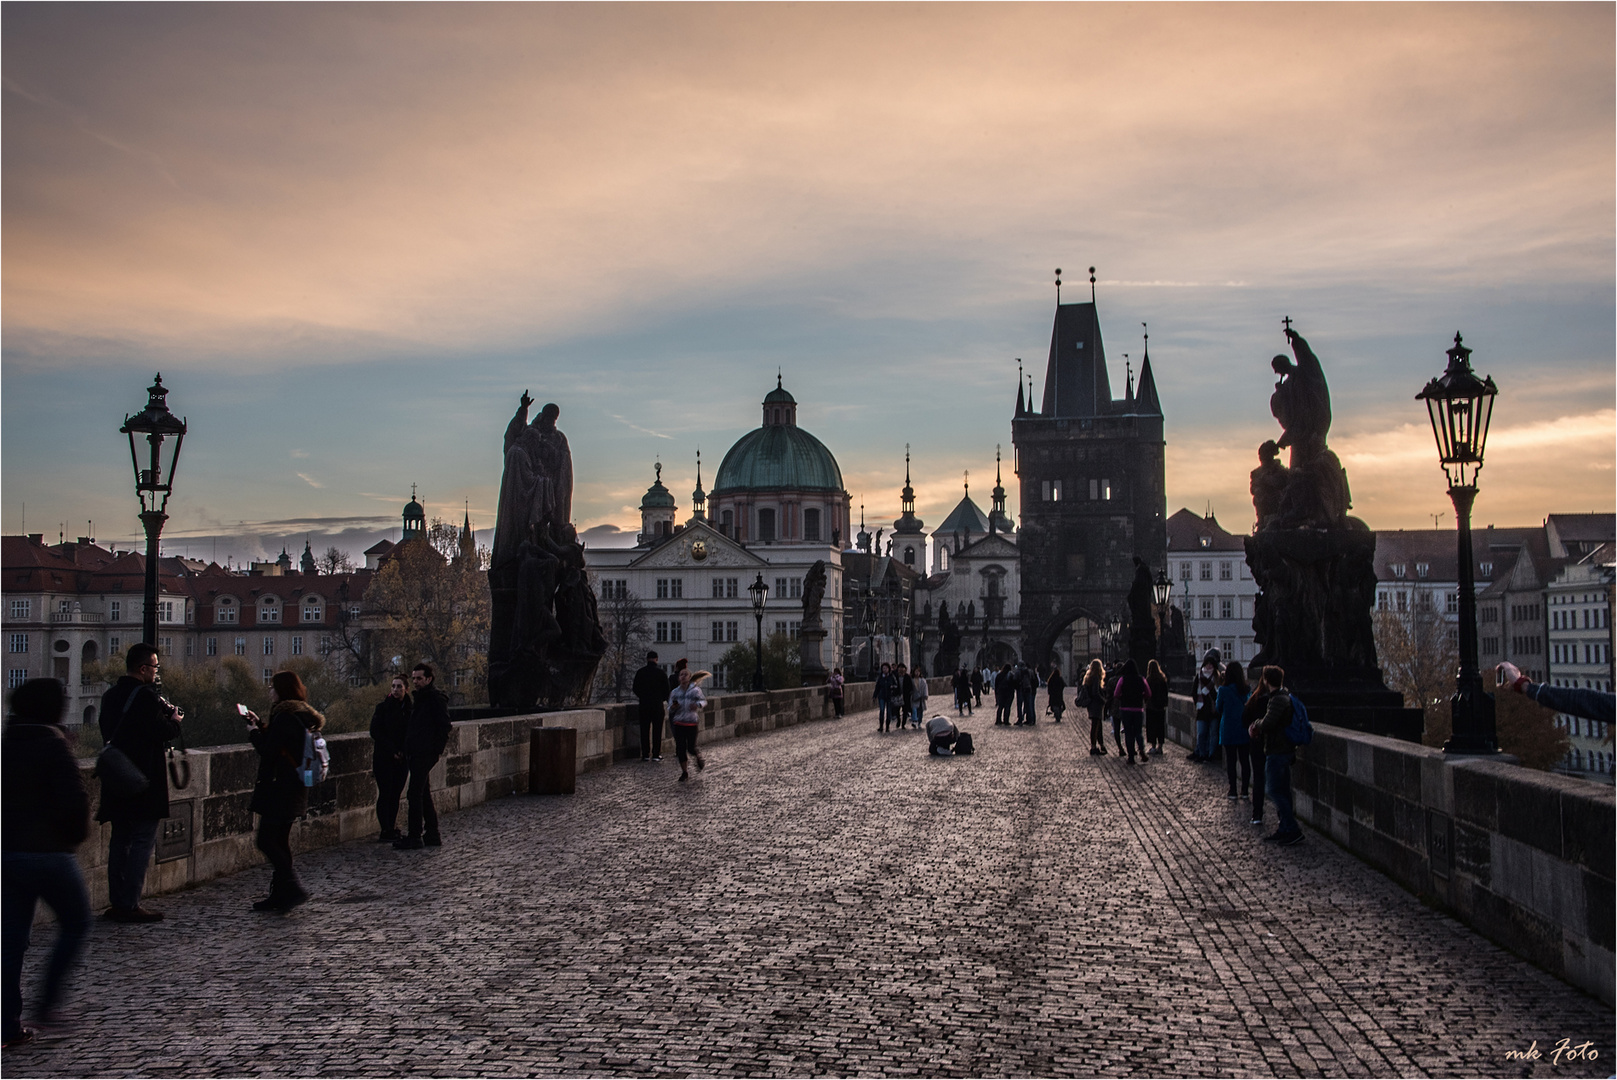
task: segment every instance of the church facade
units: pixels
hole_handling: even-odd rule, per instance
[[[1060,654],[1056,644],[1075,626],[1100,627],[1115,615],[1129,622],[1127,595],[1134,576],[1134,557],[1142,558],[1154,574],[1164,566],[1167,548],[1164,420],[1147,349],[1140,368],[1137,389],[1130,371],[1122,398],[1112,396],[1097,306],[1092,301],[1057,305],[1042,396],[1037,408],[1019,382],[1012,428],[1016,475],[1020,486],[1020,622],[1023,659],[1041,664]]]

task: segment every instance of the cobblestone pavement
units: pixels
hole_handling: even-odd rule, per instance
[[[707,770],[682,786],[673,759],[582,776],[575,796],[506,799],[445,818],[443,849],[407,853],[359,842],[299,858],[313,901],[288,917],[253,914],[247,905],[267,888],[267,867],[157,900],[169,919],[150,928],[97,924],[75,994],[82,1021],[71,1036],[5,1055],[7,1076],[692,1075],[1604,1076],[1612,1074],[1614,1012],[1422,904],[1317,834],[1287,850],[1260,843],[1245,805],[1225,800],[1222,769],[1189,764],[1178,748],[1142,767],[1087,755],[1087,724],[997,729],[985,711],[962,723],[979,745],[975,758],[928,759],[920,732],[877,734],[872,713],[713,745]],[[1550,1061],[1558,1040],[1592,1041],[1597,1060]],[[1536,1043],[1544,1058],[1526,1067],[1504,1055]]]

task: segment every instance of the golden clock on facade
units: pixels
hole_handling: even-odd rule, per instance
[[[690,551],[691,557],[697,561],[704,561],[708,553],[706,544],[704,540],[698,539],[691,544]]]

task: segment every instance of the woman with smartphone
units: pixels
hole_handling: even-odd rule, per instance
[[[307,704],[307,692],[296,672],[282,671],[273,674],[270,691],[272,707],[267,721],[248,710],[249,737],[260,758],[260,768],[248,810],[261,815],[255,844],[273,866],[269,896],[252,904],[255,911],[286,912],[310,898],[294,871],[289,835],[294,821],[307,812],[307,788],[300,773],[306,733],[324,727],[324,717]]]

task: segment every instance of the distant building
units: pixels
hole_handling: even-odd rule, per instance
[[[1568,562],[1545,586],[1548,681],[1551,685],[1612,691],[1617,672],[1613,660],[1614,579],[1617,575],[1617,547],[1608,542],[1585,552],[1580,545],[1569,549],[1576,561]],[[1558,713],[1557,722],[1565,729],[1572,744],[1563,767],[1566,772],[1614,782],[1612,732],[1608,724]],[[1565,539],[1552,533],[1552,542],[1565,545]]]
[[[1221,527],[1211,509],[1203,516],[1183,508],[1167,520],[1169,578],[1176,583],[1171,602],[1184,613],[1186,639],[1191,655],[1199,662],[1208,649],[1217,648],[1226,662],[1233,659],[1248,664],[1258,652],[1251,623],[1257,587],[1245,559],[1244,537],[1231,534]]]

